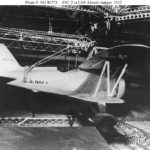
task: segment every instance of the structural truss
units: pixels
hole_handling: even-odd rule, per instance
[[[137,20],[144,19],[150,19],[150,6],[139,6],[141,7],[131,8],[133,9],[129,8],[123,9],[119,14],[118,12],[118,16],[115,16],[115,20],[118,22],[131,20],[135,20],[139,19]]]
[[[84,36],[76,35],[61,33],[48,32],[44,31],[30,30],[25,29],[9,28],[0,28],[0,42],[4,44],[9,48],[16,48],[20,49],[20,48],[32,50],[46,51],[55,52],[58,50],[65,48],[69,46],[73,49],[76,50],[81,50],[87,51],[88,47],[94,42],[89,39],[89,38]]]

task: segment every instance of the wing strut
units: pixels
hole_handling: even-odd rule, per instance
[[[97,97],[98,91],[101,84],[102,80],[105,70],[107,71],[107,97],[112,97],[114,94],[115,90],[119,83],[119,82],[124,74],[126,70],[127,66],[127,64],[125,64],[116,82],[115,83],[115,84],[112,89],[112,92],[110,89],[110,62],[109,61],[105,61],[104,65],[99,78],[95,91],[92,97]]]

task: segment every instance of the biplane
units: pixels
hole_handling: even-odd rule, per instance
[[[34,92],[39,92],[52,93],[60,95],[64,95],[70,98],[72,98],[98,105],[99,110],[98,110],[91,106],[94,113],[94,115],[87,117],[92,118],[97,117],[91,121],[99,120],[102,121],[107,120],[110,126],[110,119],[113,125],[115,121],[111,114],[107,114],[106,109],[105,111],[106,104],[114,104],[124,103],[124,99],[121,99],[125,91],[125,82],[123,76],[127,68],[127,64],[121,56],[121,62],[118,58],[114,60],[113,56],[111,57],[105,56],[109,50],[106,50],[97,54],[97,55],[81,64],[78,69],[67,71],[69,72],[61,72],[55,67],[41,67],[40,65],[52,59],[55,56],[53,55],[43,59],[32,65],[23,67],[19,65],[17,61],[6,46],[0,43],[0,76],[3,77],[13,79],[6,84],[10,85],[15,86],[23,88],[30,90]],[[98,72],[92,71],[94,69],[98,69]],[[117,63],[118,67],[114,67]]]

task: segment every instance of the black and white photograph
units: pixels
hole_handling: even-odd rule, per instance
[[[74,5],[70,5],[70,1],[64,1],[65,5],[47,5],[42,1],[42,5],[36,5],[37,1],[30,6],[31,1],[25,1],[26,5],[0,5],[0,150],[150,150],[150,5],[122,5],[120,1],[115,1],[117,5],[106,4],[101,6],[96,0],[94,4],[83,3],[86,1],[78,1]]]

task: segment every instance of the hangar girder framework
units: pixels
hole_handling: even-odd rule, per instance
[[[57,9],[61,9],[70,10],[78,12],[83,12],[91,14],[97,14],[95,15],[106,16],[104,15],[109,14],[112,12],[110,10],[100,5],[92,5],[86,6],[82,5],[84,6],[80,5],[62,5],[61,7],[55,6],[50,6],[52,7]],[[48,7],[49,7],[49,6],[45,6]]]
[[[8,48],[25,49],[33,50],[44,51],[55,52],[61,49],[65,48],[69,46],[75,51],[79,50],[82,51],[87,51],[88,47],[94,42],[89,39],[89,38],[84,36],[76,35],[61,33],[48,32],[44,31],[30,30],[25,29],[9,28],[0,28],[0,39],[1,43],[5,44]]]
[[[150,18],[150,6],[140,6],[132,9],[130,8],[121,9],[123,10],[119,12],[118,15],[115,16],[115,21],[117,22],[130,21],[139,20],[143,20],[143,19],[145,20],[149,20]]]
[[[150,19],[150,12],[142,12],[142,13],[128,14],[126,14],[122,16],[117,16],[116,19],[117,22],[132,20],[132,21],[135,20],[139,19],[137,20],[142,19]]]
[[[70,115],[67,116],[63,115],[50,115],[50,116],[46,118],[45,116],[44,118],[38,117],[33,117],[35,118],[31,117],[6,117],[0,118],[0,127],[78,127],[79,125],[79,123],[78,123],[76,118],[74,118]]]
[[[106,18],[116,19],[114,20],[117,22],[128,21],[141,20],[146,19],[144,20],[150,19],[150,6],[148,5],[135,7],[135,8],[125,6],[124,7],[123,9],[119,9],[119,8],[115,6],[114,8],[110,5],[102,6],[98,5],[92,6],[92,5],[87,7],[83,6],[73,6],[67,5],[69,6],[63,6],[62,8],[66,9],[70,9],[76,11],[84,11],[88,13],[97,15],[98,16],[100,15]]]

